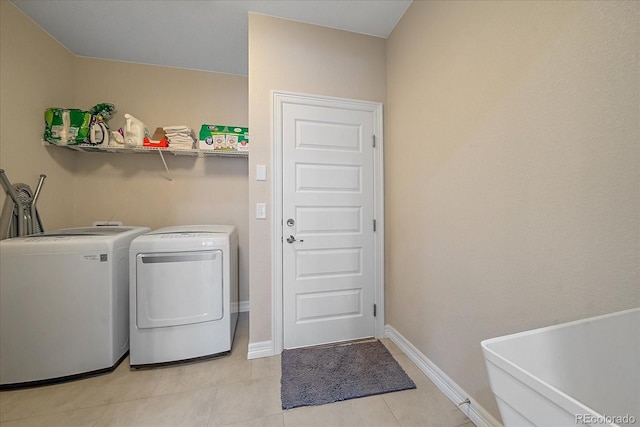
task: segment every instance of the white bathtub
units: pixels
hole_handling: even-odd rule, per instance
[[[552,427],[590,425],[595,426],[640,425],[640,308],[486,340],[481,343],[492,389],[495,395],[505,427],[520,426]]]

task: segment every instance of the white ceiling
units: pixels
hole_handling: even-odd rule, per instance
[[[385,38],[389,35],[410,4],[410,0],[135,0],[11,0],[16,6],[75,55],[96,58],[242,75],[248,75],[248,13],[253,12]]]

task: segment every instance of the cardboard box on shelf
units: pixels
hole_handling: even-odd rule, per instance
[[[249,133],[248,128],[224,125],[213,125],[203,124],[200,129],[198,147],[203,150],[226,151],[249,151]]]
[[[155,131],[151,138],[144,137],[143,142],[143,146],[147,147],[166,148],[169,146],[165,131],[162,128],[158,127]]]

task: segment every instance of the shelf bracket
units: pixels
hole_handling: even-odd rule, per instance
[[[157,150],[160,156],[166,171],[168,176],[169,181],[173,181],[172,177],[166,162],[163,155],[162,150],[159,149]]]

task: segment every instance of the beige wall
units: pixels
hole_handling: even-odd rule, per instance
[[[486,338],[640,306],[640,143],[639,2],[432,2],[414,1],[387,41],[386,242],[386,320],[494,416],[499,416],[486,374],[479,342]]]
[[[44,148],[41,143],[44,126],[44,112],[46,108],[63,103],[72,105],[73,97],[74,58],[71,53],[45,33],[12,4],[3,0],[0,4],[0,168],[4,169],[12,184],[25,183],[35,190],[40,174],[48,175],[37,203],[45,230],[71,226],[73,215],[73,179],[75,153],[61,150],[51,151]],[[4,191],[0,189],[0,206],[4,205],[6,196]]]
[[[271,152],[271,91],[276,90],[384,102],[386,90],[385,63],[385,39],[377,38],[255,14],[249,14],[249,120],[252,148],[249,171],[249,193],[250,215],[254,215],[256,202],[266,202],[271,213]],[[271,226],[271,220],[257,220],[252,217],[250,221],[250,241],[251,261],[250,272],[251,304],[250,341],[254,343],[272,340],[271,331]],[[262,182],[255,182],[255,166],[259,164],[267,165],[269,180]]]

